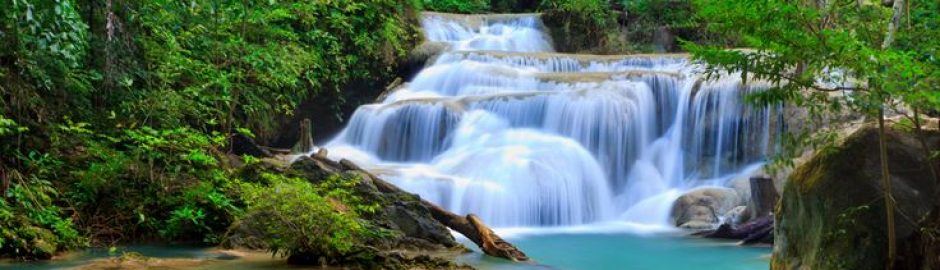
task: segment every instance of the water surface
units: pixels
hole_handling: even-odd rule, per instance
[[[582,270],[620,269],[629,270],[693,269],[708,270],[761,270],[769,268],[769,260],[770,247],[747,247],[737,246],[734,242],[718,241],[707,239],[692,239],[673,234],[640,235],[627,233],[555,233],[550,234],[531,235],[509,240],[540,264],[534,265],[512,263],[499,259],[486,257],[477,252],[463,256],[459,260],[481,269],[495,270],[549,269]]]

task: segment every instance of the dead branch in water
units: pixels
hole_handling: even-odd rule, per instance
[[[430,202],[421,199],[420,202],[424,206],[431,212],[433,218],[448,227],[462,234],[475,243],[485,254],[496,257],[504,258],[515,261],[529,261],[529,258],[520,250],[500,237],[482,222],[477,216],[470,214],[465,217],[455,214],[440,207]],[[338,163],[349,170],[354,170],[362,172],[371,177],[379,191],[387,193],[407,192],[398,187],[379,178],[365,170],[348,160],[344,159]],[[328,162],[316,154],[310,158],[324,162]]]

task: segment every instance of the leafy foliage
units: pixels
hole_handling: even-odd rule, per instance
[[[490,9],[490,0],[422,0],[421,3],[425,9],[432,11],[457,13],[481,13]]]
[[[3,0],[0,12],[0,139],[0,194],[0,256],[11,255],[26,259],[47,257],[53,252],[83,245],[87,236],[96,244],[125,240],[148,240],[217,242],[219,235],[242,210],[238,181],[225,154],[231,131],[250,135],[266,142],[302,102],[313,100],[329,106],[327,118],[339,114],[338,108],[351,98],[375,93],[343,91],[346,83],[392,77],[396,61],[416,42],[415,11],[421,3],[412,0],[326,1],[171,1]]]
[[[143,127],[136,129],[129,129],[117,137],[98,134],[88,134],[82,140],[87,150],[74,158],[88,169],[74,171],[68,185],[67,200],[81,212],[87,214],[80,224],[84,227],[103,227],[94,231],[94,238],[104,240],[119,240],[126,237],[136,238],[161,236],[166,239],[202,239],[209,244],[217,242],[217,234],[229,224],[233,215],[240,211],[228,198],[232,192],[230,174],[218,157],[218,149],[226,138],[220,135],[208,136],[186,128],[159,130]]]
[[[335,175],[316,185],[299,178],[286,177],[278,174],[262,173],[261,177],[266,184],[243,184],[243,199],[247,205],[247,217],[245,222],[250,222],[252,228],[261,228],[272,253],[283,256],[295,256],[322,257],[338,260],[330,263],[347,263],[359,260],[368,261],[374,255],[372,250],[364,249],[364,243],[378,237],[382,237],[382,231],[372,228],[357,217],[364,212],[374,211],[374,205],[363,205],[360,199],[349,191],[348,185],[359,181],[353,178],[345,178]]]
[[[751,96],[751,100],[759,104],[786,103],[807,109],[814,123],[824,123],[844,111],[849,110],[873,116],[881,110],[902,112],[901,107],[911,106],[924,110],[940,107],[936,82],[937,64],[934,55],[937,50],[936,42],[927,42],[914,46],[909,39],[921,39],[920,34],[907,30],[899,32],[898,45],[890,48],[882,48],[890,9],[870,4],[857,5],[855,1],[835,1],[823,8],[812,4],[782,1],[762,2],[719,0],[700,0],[696,2],[699,11],[698,16],[709,21],[710,30],[732,36],[737,36],[748,50],[727,50],[718,46],[705,46],[688,42],[684,45],[697,59],[708,63],[708,74],[719,76],[727,72],[740,73],[745,80],[769,82],[774,87]],[[937,16],[920,15],[913,24],[924,28],[937,24]],[[928,1],[917,1],[913,6],[919,10],[915,14],[930,13]],[[789,160],[791,156],[779,156],[776,161]],[[806,140],[812,136],[795,135]]]
[[[538,8],[542,13],[543,19],[553,32],[555,46],[567,51],[581,51],[597,47],[605,48],[616,47],[614,34],[617,27],[615,14],[610,8],[606,1],[586,0],[559,0],[555,1],[543,1]]]
[[[940,22],[936,1],[914,0],[906,8],[902,0],[892,1],[893,8],[884,7],[875,2],[841,0],[812,2],[731,0],[696,0],[700,18],[710,21],[710,30],[740,38],[747,50],[729,50],[715,46],[704,46],[689,42],[684,45],[699,60],[705,62],[709,76],[737,74],[745,81],[763,81],[772,85],[769,89],[751,96],[751,100],[759,104],[785,103],[808,109],[811,124],[823,128],[844,110],[878,119],[880,135],[880,155],[885,207],[887,248],[885,259],[886,267],[891,269],[898,258],[895,231],[895,201],[891,196],[892,183],[890,174],[884,120],[886,114],[894,113],[910,119],[918,134],[925,157],[930,157],[930,151],[919,129],[919,113],[940,108],[940,85],[936,79],[940,68],[936,59],[938,48],[936,27]],[[901,258],[926,269],[937,268],[931,257],[937,248],[929,241],[911,249],[913,254]],[[819,137],[810,136],[817,128],[796,131],[787,143],[800,145]],[[792,165],[793,151],[784,151],[773,161],[778,165]],[[935,181],[939,182],[934,163],[926,160]],[[934,228],[938,226],[927,221],[921,228]],[[940,200],[935,200],[933,211],[940,211]]]
[[[75,230],[71,219],[64,216],[64,211],[54,204],[59,194],[53,186],[50,179],[55,179],[57,171],[63,167],[63,163],[47,154],[40,154],[36,152],[30,152],[27,156],[17,155],[25,165],[25,168],[9,171],[5,175],[8,186],[3,187],[0,199],[0,254],[5,254],[20,259],[49,258],[59,251],[66,249],[84,246],[85,244],[79,233]]]

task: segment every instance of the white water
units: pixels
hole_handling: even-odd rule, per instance
[[[705,185],[721,185],[730,178],[753,171],[763,160],[770,134],[768,110],[746,105],[742,97],[751,89],[732,79],[705,83],[685,57],[676,55],[603,57],[554,54],[540,20],[534,16],[459,17],[428,14],[422,22],[428,40],[449,43],[452,49],[420,72],[410,82],[379,103],[360,107],[354,114],[345,130],[327,145],[331,159],[350,159],[404,188],[460,214],[475,213],[493,227],[597,226],[602,228],[612,224],[666,225],[672,202],[685,190]]]

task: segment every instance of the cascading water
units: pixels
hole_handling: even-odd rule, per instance
[[[625,221],[650,224],[665,224],[672,201],[683,191],[699,186],[719,184],[762,161],[770,135],[768,109],[750,107],[741,100],[745,92],[754,90],[734,80],[704,81],[694,71],[694,65],[681,55],[598,56],[555,54],[537,15],[470,15],[425,14],[422,24],[429,41],[447,43],[450,49],[380,103],[359,107],[346,129],[326,146],[332,159],[352,159],[405,189],[460,214],[474,213],[495,227],[574,225],[608,221]]]

